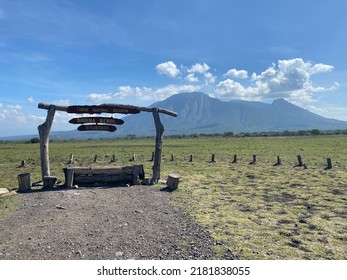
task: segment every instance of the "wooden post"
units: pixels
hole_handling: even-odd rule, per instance
[[[136,154],[134,152],[131,159],[131,161],[136,161]]]
[[[44,176],[43,179],[43,189],[53,189],[54,186],[57,180],[57,177],[53,176]]]
[[[68,168],[64,170],[65,172],[65,186],[68,187],[73,187],[74,173],[74,169],[72,169]]]
[[[170,189],[172,191],[177,189],[178,187],[180,176],[176,174],[169,174],[167,180],[167,185],[168,189]]]
[[[273,165],[276,166],[280,166],[281,165],[281,161],[279,156],[277,156],[277,162]]]
[[[153,162],[154,160],[154,152],[152,152],[152,155],[150,160],[149,161],[149,162]]]
[[[297,156],[298,162],[298,164],[293,167],[304,167],[306,170],[307,167],[305,163],[304,165],[302,159],[301,155],[299,155]]]
[[[96,154],[94,158],[94,163],[98,162],[97,161],[98,156]]]
[[[174,161],[174,156],[175,155],[171,154],[171,158],[170,161]]]
[[[71,153],[70,158],[68,162],[68,164],[73,164],[74,162],[74,155],[72,154]]]
[[[237,156],[238,155],[234,154],[233,161],[230,163],[237,163]]]
[[[210,163],[216,163],[215,156],[215,154],[212,154]]]
[[[190,155],[189,160],[189,162],[192,162],[193,160],[193,155]]]
[[[298,155],[297,157],[298,161],[298,165],[296,165],[300,167],[303,166],[302,158],[301,155]]]
[[[18,180],[19,192],[26,192],[31,190],[31,182],[30,173],[23,173],[18,175]]]
[[[253,155],[253,160],[248,164],[255,164],[256,162],[256,155]]]
[[[21,164],[19,167],[20,168],[25,168],[26,167],[26,163],[24,159],[23,161],[22,159]]]
[[[52,125],[55,113],[55,107],[54,105],[50,105],[47,112],[47,116],[46,121],[42,124],[38,126],[38,130],[40,139],[40,146],[41,164],[42,178],[45,176],[50,176],[49,152],[49,135]]]
[[[331,158],[327,158],[327,167],[325,168],[326,170],[331,169],[332,169],[332,163]]]
[[[163,125],[160,120],[159,112],[159,108],[154,108],[152,112],[155,124],[156,130],[156,139],[155,152],[153,168],[152,184],[156,184],[160,178],[161,160],[162,150],[162,146],[163,134],[165,130],[164,126]]]
[[[115,154],[113,154],[111,158],[111,161],[109,162],[115,162],[116,160]]]

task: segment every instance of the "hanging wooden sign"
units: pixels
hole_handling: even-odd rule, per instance
[[[93,125],[82,125],[77,128],[80,131],[104,131],[113,132],[117,130],[118,129],[114,126],[110,125],[99,125],[95,124]]]
[[[67,108],[67,112],[70,113],[79,113],[81,114],[86,113],[93,114],[110,113],[131,114],[136,114],[141,112],[138,108],[124,105],[104,105],[96,106],[98,105],[88,106],[89,105],[82,106],[76,105],[78,106],[68,106]]]
[[[78,118],[74,118],[70,120],[69,119],[69,123],[75,124],[92,123],[97,123],[114,124],[121,125],[125,122],[121,119],[114,118],[98,117],[82,117]]]

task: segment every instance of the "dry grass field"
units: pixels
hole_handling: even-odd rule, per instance
[[[202,138],[164,139],[161,179],[165,180],[169,173],[178,173],[181,177],[179,189],[172,193],[172,203],[196,219],[218,241],[224,245],[217,245],[214,249],[222,254],[227,248],[242,259],[347,259],[347,136],[318,136],[317,137],[265,138]],[[146,176],[150,178],[152,164],[149,160],[154,147],[154,139],[133,139],[131,140],[111,140],[56,142],[50,143],[50,157],[52,173],[63,183],[64,178],[62,169],[67,166],[70,154],[74,155],[76,166],[130,165],[129,160],[134,152],[137,156],[136,164],[144,164]],[[40,181],[39,144],[0,143],[0,187],[17,189],[17,174],[29,172],[33,181]],[[12,196],[0,198],[0,215],[5,215],[16,207],[20,200]],[[297,155],[301,155],[307,169],[300,167],[294,167],[297,163]],[[333,169],[325,170],[327,157],[332,159]],[[281,159],[282,166],[273,166],[278,155]],[[249,164],[253,155],[257,155],[257,164]],[[217,163],[210,163],[211,154],[215,154]],[[231,163],[234,153],[238,158],[238,163]],[[117,159],[113,164],[109,162],[114,153]],[[22,160],[26,160],[26,167],[19,167]],[[98,161],[94,162],[94,155],[98,155]],[[173,153],[175,161],[170,161]],[[190,154],[194,159],[189,162]]]

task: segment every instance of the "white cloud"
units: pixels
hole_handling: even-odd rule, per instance
[[[155,100],[162,100],[167,98],[170,96],[183,92],[192,92],[197,91],[199,90],[201,86],[185,85],[180,86],[178,85],[169,85],[165,87],[158,89],[153,92],[153,97],[154,95]]]
[[[320,114],[328,112],[328,111],[322,108],[321,108],[311,105],[307,106],[306,105],[305,109],[310,111],[311,112],[318,114]]]
[[[45,121],[46,118],[29,114],[23,112],[23,107],[19,105],[8,105],[0,104],[1,111],[0,112],[0,131],[6,132],[1,136],[6,136],[22,134],[28,134],[37,133],[37,126]]]
[[[173,78],[174,78],[180,74],[180,70],[177,67],[174,62],[170,61],[156,65],[156,71],[161,75],[167,76]]]
[[[186,81],[191,82],[199,82],[199,78],[194,75],[196,74],[192,73],[190,74],[188,74],[185,78]]]
[[[26,100],[30,103],[33,103],[34,101],[33,97],[31,96]]]
[[[235,99],[250,100],[260,100],[260,96],[256,94],[256,90],[255,90],[250,87],[246,88],[241,84],[230,79],[226,79],[218,84],[214,93],[219,98],[223,100]]]
[[[189,73],[198,73],[202,74],[207,73],[210,68],[206,63],[200,64],[201,63],[198,63],[194,64],[191,68],[186,71]]]
[[[126,99],[133,98],[138,100],[153,101],[159,101],[164,99],[172,95],[182,92],[193,92],[199,90],[201,86],[197,85],[196,86],[192,85],[168,85],[162,88],[154,89],[145,87],[141,87],[121,86],[118,88],[118,92],[114,93],[93,93],[88,96],[88,101],[96,103],[101,103],[106,101],[114,103],[121,103],[118,101]]]
[[[215,77],[212,73],[208,72],[204,74],[204,76],[206,84],[211,84],[215,83],[216,79],[216,75]]]
[[[273,64],[267,69],[258,75],[254,72],[249,81],[249,86],[245,86],[230,79],[227,79],[219,83],[215,91],[215,96],[225,99],[231,99],[240,98],[248,100],[260,100],[266,98],[286,98],[293,103],[300,104],[314,100],[313,95],[317,93],[332,91],[337,89],[339,85],[336,83],[330,87],[316,86],[311,79],[314,74],[333,71],[333,66],[319,63],[318,65],[311,62],[306,62],[300,58],[294,58],[296,59],[284,60],[279,60],[277,64]],[[235,74],[235,71],[230,72]]]
[[[234,68],[229,70],[222,76],[233,78],[242,79],[247,79],[248,77],[248,72],[245,70],[238,70]]]

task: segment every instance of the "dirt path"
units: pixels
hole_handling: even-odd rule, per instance
[[[213,250],[214,241],[205,230],[198,226],[195,222],[169,203],[171,193],[161,191],[156,187],[131,186],[133,187],[101,188],[87,188],[28,193],[20,195],[20,207],[13,213],[0,221],[0,259],[216,259]],[[233,259],[231,251],[221,258],[226,259]]]

